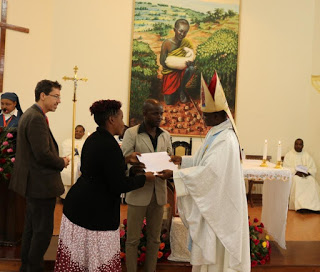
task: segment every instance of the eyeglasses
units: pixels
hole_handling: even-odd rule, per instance
[[[57,99],[57,100],[61,100],[61,96],[57,95],[54,95],[48,94],[48,96],[51,96]]]

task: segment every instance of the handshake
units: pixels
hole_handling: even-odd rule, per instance
[[[141,156],[141,153],[137,152],[134,152],[126,157],[125,158],[125,162],[131,164],[132,166],[130,169],[130,175],[145,175],[148,182],[149,181],[154,181],[155,177],[159,177],[164,180],[167,179],[172,178],[173,174],[173,171],[168,169],[163,170],[159,172],[158,171],[156,175],[155,176],[153,172],[145,172],[145,164],[139,161],[137,156]],[[170,162],[172,162],[177,165],[180,165],[182,160],[181,156],[170,156]]]

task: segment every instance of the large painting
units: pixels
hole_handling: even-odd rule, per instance
[[[235,103],[238,47],[239,19],[239,0],[150,0],[135,2],[134,24],[132,50],[129,122],[131,126],[143,121],[142,107],[145,100],[151,98],[161,101],[164,111],[161,127],[169,131],[172,135],[187,136],[198,136],[205,135],[208,129],[204,125],[201,117],[200,102],[200,86],[201,72],[208,85],[215,70],[218,73],[231,110],[234,114]]]

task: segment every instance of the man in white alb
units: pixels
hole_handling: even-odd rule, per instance
[[[74,183],[76,182],[78,167],[78,165],[80,161],[82,148],[85,141],[85,137],[84,136],[85,132],[85,128],[81,125],[77,125],[75,128],[75,134],[74,167]],[[65,188],[65,193],[60,197],[64,199],[67,193],[71,187],[71,167],[69,167],[64,169],[61,173],[61,177]],[[70,138],[63,141],[61,151],[62,155],[71,158],[72,152],[71,153],[72,145],[72,139]]]
[[[289,204],[289,210],[295,210],[302,213],[312,211],[320,212],[320,189],[319,185],[315,179],[317,169],[313,159],[306,151],[303,151],[304,144],[302,139],[297,139],[294,144],[294,148],[285,155],[284,162],[284,166],[290,168],[293,176]]]
[[[240,157],[240,150],[235,125],[217,74],[215,73],[208,88],[202,77],[201,80],[201,104],[204,120],[207,126],[213,126],[206,136],[204,143],[194,156],[172,156],[172,161],[182,166],[178,171],[165,170],[159,173],[161,177],[166,178],[173,176],[177,194],[179,214],[183,222],[188,229],[190,237],[189,248],[191,252],[192,272],[232,272],[236,271],[249,272],[251,264],[250,257],[248,216],[245,186]]]

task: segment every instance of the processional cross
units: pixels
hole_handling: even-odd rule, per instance
[[[75,125],[76,105],[76,94],[78,81],[85,81],[85,82],[89,79],[85,78],[78,78],[77,76],[78,68],[76,65],[74,68],[74,76],[72,77],[63,76],[63,80],[70,80],[74,82],[74,86],[73,103],[73,111],[72,130],[72,142],[71,165],[71,186],[73,186],[74,182],[74,165],[75,145]]]
[[[1,11],[1,19],[0,26],[1,30],[0,43],[0,94],[3,90],[3,82],[4,70],[5,50],[6,30],[7,29],[13,30],[26,33],[29,33],[29,29],[27,28],[17,26],[5,23],[7,22],[7,0],[2,0]]]

